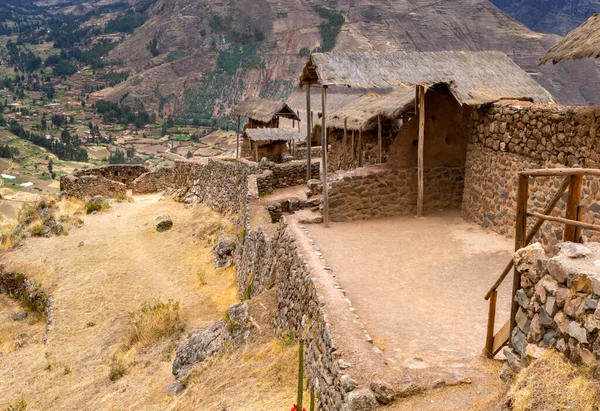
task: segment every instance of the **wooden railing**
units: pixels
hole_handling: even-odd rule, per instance
[[[586,223],[580,221],[583,214],[583,208],[580,204],[583,180],[583,176],[593,176],[600,177],[600,169],[566,168],[559,169],[548,169],[528,170],[520,172],[518,176],[517,210],[515,240],[515,251],[525,247],[533,240],[545,221],[557,222],[565,225],[563,241],[581,242],[581,230],[586,229],[600,232],[600,226]],[[518,308],[518,304],[515,300],[516,293],[521,287],[521,279],[520,274],[517,270],[513,270],[513,284],[511,296],[511,313],[510,320],[500,329],[498,333],[494,334],[498,289],[513,268],[514,264],[512,258],[500,276],[485,296],[485,300],[489,300],[488,322],[484,355],[491,358],[495,355],[509,342],[512,331],[516,325],[516,315]],[[564,176],[564,181],[542,213],[528,212],[529,187],[530,177],[554,177]],[[568,195],[565,218],[549,216],[568,189]],[[532,217],[537,219],[531,230],[527,232],[527,217]]]

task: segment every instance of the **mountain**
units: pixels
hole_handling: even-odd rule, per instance
[[[534,31],[545,33],[552,33],[564,35],[588,19],[593,13],[600,12],[600,0],[491,0],[492,3],[502,10]]]
[[[299,73],[310,50],[398,50],[421,51],[464,50],[502,50],[564,104],[600,104],[600,74],[593,61],[569,62],[538,67],[536,62],[560,37],[533,32],[485,0],[336,0],[298,0],[291,2],[276,0],[235,0],[224,2],[201,0],[157,0],[148,10],[148,20],[110,53],[109,59],[122,60],[132,75],[129,80],[101,93],[100,97],[161,110],[165,113],[176,114],[203,125],[216,117],[226,118],[232,106],[246,95],[258,95],[275,98],[283,98],[296,86]]]

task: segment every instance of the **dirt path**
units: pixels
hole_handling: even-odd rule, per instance
[[[24,398],[31,409],[57,410],[78,409],[164,409],[167,385],[173,382],[171,367],[173,346],[164,344],[139,353],[134,366],[125,377],[115,383],[109,382],[108,373],[111,358],[118,349],[126,330],[128,313],[139,308],[141,303],[172,299],[179,301],[188,330],[196,329],[222,317],[223,311],[237,300],[233,269],[214,271],[209,242],[217,229],[227,225],[216,213],[204,208],[185,209],[182,205],[156,195],[136,197],[133,203],[115,204],[108,212],[84,217],[85,226],[67,236],[48,239],[32,239],[21,249],[4,256],[4,263],[38,279],[53,297],[55,310],[53,327],[47,348],[34,338],[23,348],[10,353],[0,352],[1,371],[0,376],[0,409],[16,399]],[[168,214],[174,222],[173,230],[163,233],[155,232],[155,217]]]

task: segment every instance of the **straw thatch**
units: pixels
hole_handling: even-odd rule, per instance
[[[502,52],[492,51],[479,52],[465,51],[458,52],[449,51],[445,52],[410,53],[406,52],[366,52],[320,53],[312,54],[303,71],[300,84],[340,85],[349,87],[372,88],[393,88],[404,86],[446,84],[460,104],[477,105],[490,103],[504,99],[528,100],[540,103],[548,103],[553,102],[551,95]]]
[[[245,133],[248,138],[253,141],[287,141],[300,139],[301,137],[300,133],[297,130],[288,128],[253,128],[251,129],[246,129]]]
[[[295,112],[284,102],[258,98],[256,97],[249,97],[237,106],[231,113],[235,116],[246,117],[264,123],[270,122],[275,117],[283,117],[300,121]]]
[[[555,64],[562,60],[571,60],[587,58],[600,58],[600,14],[596,13],[580,26],[570,32],[554,46],[550,49],[544,57],[540,60],[539,65],[543,65],[549,61],[551,61]]]

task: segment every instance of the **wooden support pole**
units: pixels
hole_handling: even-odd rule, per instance
[[[377,118],[378,122],[378,164],[382,164],[382,133],[381,116],[378,114]]]
[[[306,100],[307,106],[306,104],[307,122],[307,136],[306,140],[307,158],[307,182],[312,178],[311,169],[311,140],[312,122],[311,99],[311,93],[310,86],[308,83],[306,86]]]
[[[493,358],[493,352],[494,330],[495,325],[496,307],[498,291],[493,291],[490,297],[487,328],[486,341],[485,345],[484,354],[487,358]]]
[[[516,229],[515,236],[515,251],[525,247],[526,243],[527,215],[527,207],[529,195],[529,177],[527,176],[520,175],[518,183],[517,204]],[[518,308],[518,304],[515,300],[516,293],[521,288],[521,276],[517,269],[515,268],[513,276],[513,284],[511,298],[510,335],[511,342],[512,340],[512,332],[516,326],[516,315]]]
[[[568,226],[577,227],[594,231],[600,231],[600,225],[596,225],[578,221],[574,220],[567,219],[559,217],[555,217],[542,214],[531,212],[527,215],[529,216],[539,218],[549,221],[560,223]]]
[[[575,242],[579,243],[583,243],[583,234],[582,236],[583,227],[579,226],[575,228]],[[585,207],[580,205],[577,209],[577,220],[578,222],[582,222],[585,210]]]
[[[344,125],[343,144],[343,149],[342,164],[342,168],[346,169],[346,162],[347,142],[347,118],[345,118],[344,121]]]
[[[257,163],[259,162],[258,146],[258,142],[256,140],[254,143],[255,154],[255,158]]]
[[[356,131],[352,130],[351,145],[351,160],[353,163],[355,156],[354,158],[355,146],[355,132]]]
[[[358,146],[357,149],[358,167],[362,167],[362,128],[359,128]]]
[[[327,93],[327,86],[322,86],[322,154],[322,161],[321,168],[323,200],[323,216],[324,226],[327,227],[329,226],[329,213],[328,192],[327,169],[327,139],[326,132],[327,128],[326,115]],[[323,147],[324,143],[326,147]]]
[[[418,101],[419,107],[419,123],[418,146],[418,187],[417,210],[417,217],[423,217],[424,211],[424,148],[425,126],[425,90],[423,86],[417,86]]]
[[[582,191],[583,175],[572,175],[570,181],[565,218],[569,220],[577,220],[577,210],[580,204],[581,194]],[[576,242],[576,227],[568,224],[564,229],[564,241]]]
[[[236,159],[239,159],[239,144],[240,132],[240,128],[241,116],[238,116],[237,126],[236,145]]]

